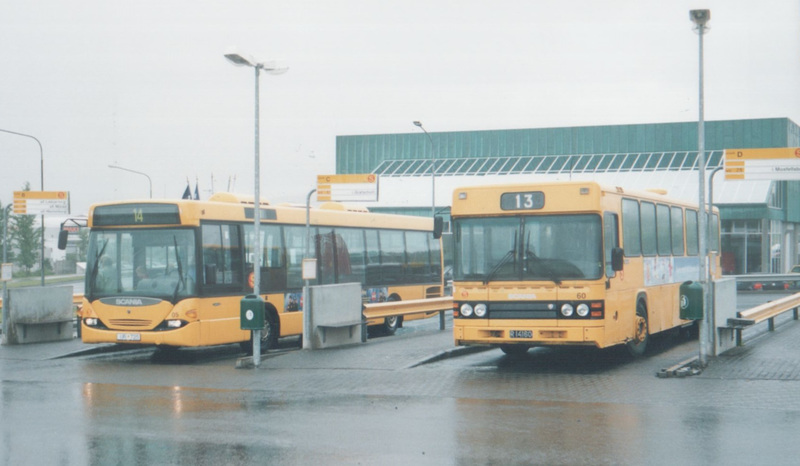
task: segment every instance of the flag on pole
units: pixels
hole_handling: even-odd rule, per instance
[[[189,182],[187,180],[187,185],[184,192],[182,196],[182,199],[191,199],[192,197],[192,195]]]
[[[194,191],[194,200],[199,200],[199,182],[197,179]]]

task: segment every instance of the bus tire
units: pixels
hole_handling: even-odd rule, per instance
[[[382,326],[381,331],[386,335],[394,335],[398,327],[399,321],[399,316],[393,316],[391,317],[386,317]]]
[[[649,338],[649,334],[647,318],[647,308],[645,302],[642,300],[637,300],[636,313],[634,327],[634,336],[631,340],[627,342],[627,348],[630,354],[634,357],[640,357],[645,354]]]
[[[397,329],[400,325],[400,316],[392,316],[384,318],[384,323],[380,326],[381,332],[385,335],[394,335]],[[400,301],[400,299],[397,295],[393,294],[386,301]]]
[[[507,355],[512,356],[520,356],[527,353],[529,348],[527,345],[509,344],[500,345],[501,351]]]

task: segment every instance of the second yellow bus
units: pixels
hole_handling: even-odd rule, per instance
[[[454,252],[454,338],[457,345],[495,345],[510,354],[526,352],[530,346],[553,345],[588,345],[602,348],[625,344],[635,356],[644,353],[650,335],[691,323],[680,318],[679,287],[682,282],[699,279],[700,265],[697,206],[654,192],[636,192],[617,187],[605,187],[593,182],[557,182],[550,183],[459,188],[454,191],[452,209]],[[714,212],[709,221],[709,230],[712,270],[718,273],[719,216]]]

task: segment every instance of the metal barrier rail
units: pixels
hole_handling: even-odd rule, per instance
[[[452,297],[440,297],[435,298],[399,301],[390,301],[375,303],[367,303],[363,304],[362,311],[363,316],[367,319],[381,318],[410,315],[434,312],[439,312],[440,320],[440,330],[444,330],[445,311],[452,310],[453,306],[453,301]]]
[[[769,331],[774,331],[775,328],[774,319],[785,312],[793,311],[794,321],[799,319],[798,311],[800,308],[800,293],[796,293],[752,308],[747,310],[738,312],[738,318],[729,318],[727,323],[728,327],[736,330],[736,342],[737,346],[742,346],[742,330],[753,325],[766,321],[768,321]]]

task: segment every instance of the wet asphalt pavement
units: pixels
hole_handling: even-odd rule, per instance
[[[297,341],[283,341],[283,348],[264,355],[260,369],[235,369],[235,361],[243,356],[235,345],[167,353],[144,350],[87,354],[79,341],[0,348],[0,464],[132,464],[616,464],[796,464],[800,448],[795,438],[800,429],[800,325],[788,316],[769,334],[765,328],[751,330],[744,346],[712,359],[700,376],[660,379],[657,372],[697,354],[697,342],[674,337],[654,338],[649,357],[633,361],[621,350],[537,348],[516,359],[495,350],[471,352],[453,348],[451,322],[445,332],[438,331],[438,318],[403,330],[393,337],[374,338],[364,345],[316,351],[296,350]]]

